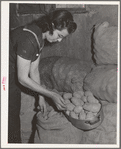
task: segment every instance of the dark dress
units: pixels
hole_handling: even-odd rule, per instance
[[[20,123],[20,116],[19,118],[21,103],[21,91],[19,87],[20,84],[19,83],[17,79],[17,55],[27,60],[31,60],[31,62],[35,61],[38,57],[40,53],[41,50],[40,50],[43,45],[42,32],[40,28],[34,24],[29,25],[25,26],[19,27],[15,29],[10,32],[9,53],[9,98],[8,123],[8,143],[21,143]]]

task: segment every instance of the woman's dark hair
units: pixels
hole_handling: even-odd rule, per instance
[[[54,29],[57,29],[61,31],[63,29],[67,28],[69,34],[75,31],[77,27],[76,23],[73,21],[73,17],[71,13],[69,11],[65,10],[56,10],[52,12],[49,12],[51,13],[45,15],[34,21],[35,24],[41,28],[43,33],[47,31],[49,31],[51,35],[52,34],[53,34]]]

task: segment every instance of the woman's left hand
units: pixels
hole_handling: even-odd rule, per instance
[[[38,109],[39,110],[43,113],[43,117],[45,115],[47,111],[46,104],[44,97],[39,95],[39,99],[38,104],[39,104]]]

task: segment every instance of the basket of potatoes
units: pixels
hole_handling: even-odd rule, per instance
[[[104,117],[102,107],[101,101],[100,103],[93,95],[90,91],[84,91],[86,92],[80,91],[76,91],[78,92],[70,93],[63,93],[63,95],[62,95],[65,101],[66,105],[66,111],[64,111],[64,113],[67,119],[76,127],[83,130],[90,130],[95,128],[99,126],[102,122]]]

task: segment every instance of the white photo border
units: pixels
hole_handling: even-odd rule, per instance
[[[116,148],[114,147],[118,148],[120,144],[118,143],[120,143],[119,138],[120,140],[120,129],[119,131],[120,121],[119,117],[120,113],[120,94],[119,96],[120,90],[119,84],[120,80],[120,36],[120,1],[5,1],[1,1],[1,147],[4,148]],[[117,101],[117,144],[115,145],[105,144],[107,145],[95,144],[93,145],[89,144],[83,145],[85,144],[77,144],[79,145],[73,144],[8,144],[7,141],[8,135],[7,137],[8,131],[8,107],[8,90],[9,74],[8,76],[9,68],[9,24],[9,4],[12,3],[23,3],[42,4],[63,4],[66,2],[66,4],[94,4],[98,5],[102,4],[107,5],[118,5],[118,74],[117,72],[118,76],[117,85],[118,83],[117,96],[118,94]]]

